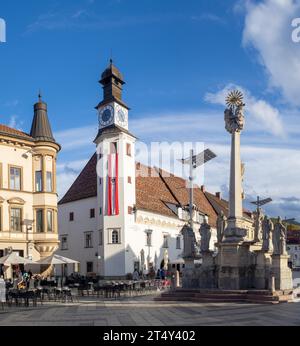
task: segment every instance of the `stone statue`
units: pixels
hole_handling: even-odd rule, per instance
[[[274,227],[273,240],[273,254],[280,255],[287,255],[286,247],[286,243],[287,231],[286,227],[284,226],[280,217],[278,217],[277,221]]]
[[[192,228],[187,225],[184,225],[181,231],[182,235],[183,235],[184,245],[183,258],[194,258],[196,253],[195,254],[196,244],[196,240],[194,232]]]
[[[201,252],[208,252],[209,250],[210,241],[211,237],[211,226],[208,224],[206,218],[202,224],[201,223],[200,230],[200,237],[201,235],[200,248]]]
[[[274,229],[274,225],[272,221],[265,215],[265,216],[262,222],[262,240],[263,238],[262,250],[268,252],[266,251],[271,251],[273,250],[272,237],[272,233]]]
[[[243,130],[244,126],[244,120],[243,107],[246,106],[242,103],[240,103],[234,107],[230,107],[226,109],[224,113],[225,127],[226,129],[229,133],[240,132]]]
[[[218,214],[217,221],[217,242],[220,243],[222,242],[224,234],[225,229],[227,225],[227,220],[226,216],[225,216],[223,211],[222,211]]]
[[[254,219],[254,229],[255,233],[254,240],[257,242],[261,242],[262,240],[262,224],[263,216],[262,212],[260,208],[257,208],[259,209],[255,212]]]

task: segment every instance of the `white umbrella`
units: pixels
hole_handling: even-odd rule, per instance
[[[61,266],[62,271],[62,275],[64,278],[65,274],[64,265],[69,264],[74,264],[79,263],[78,261],[61,256],[56,254],[52,254],[52,255],[42,259],[37,262],[39,264],[52,266],[60,264],[62,267]]]
[[[20,256],[17,253],[13,252],[12,253],[0,258],[0,264],[2,264],[5,266],[15,265],[20,264],[33,264],[37,263],[33,261]]]
[[[50,265],[63,264],[75,264],[80,262],[55,254],[52,255],[42,259],[37,262],[39,264],[46,264]]]

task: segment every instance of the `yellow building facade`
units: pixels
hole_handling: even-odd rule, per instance
[[[58,248],[57,203],[56,178],[56,163],[57,155],[60,150],[60,145],[54,140],[47,113],[47,105],[40,99],[34,106],[34,115],[30,134],[0,124],[0,257],[4,256],[12,251],[32,260],[37,260],[50,255]]]

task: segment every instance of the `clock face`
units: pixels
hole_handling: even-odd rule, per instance
[[[123,108],[119,106],[118,108],[117,106],[117,120],[120,125],[124,127],[126,127],[127,123],[127,119],[126,112]]]
[[[110,105],[107,106],[103,108],[99,111],[99,123],[101,126],[105,126],[111,124],[114,116],[114,108]]]

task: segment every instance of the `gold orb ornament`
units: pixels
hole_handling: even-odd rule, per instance
[[[235,91],[231,91],[226,98],[226,105],[231,108],[232,107],[236,107],[243,104],[243,93],[237,90],[233,90]]]

